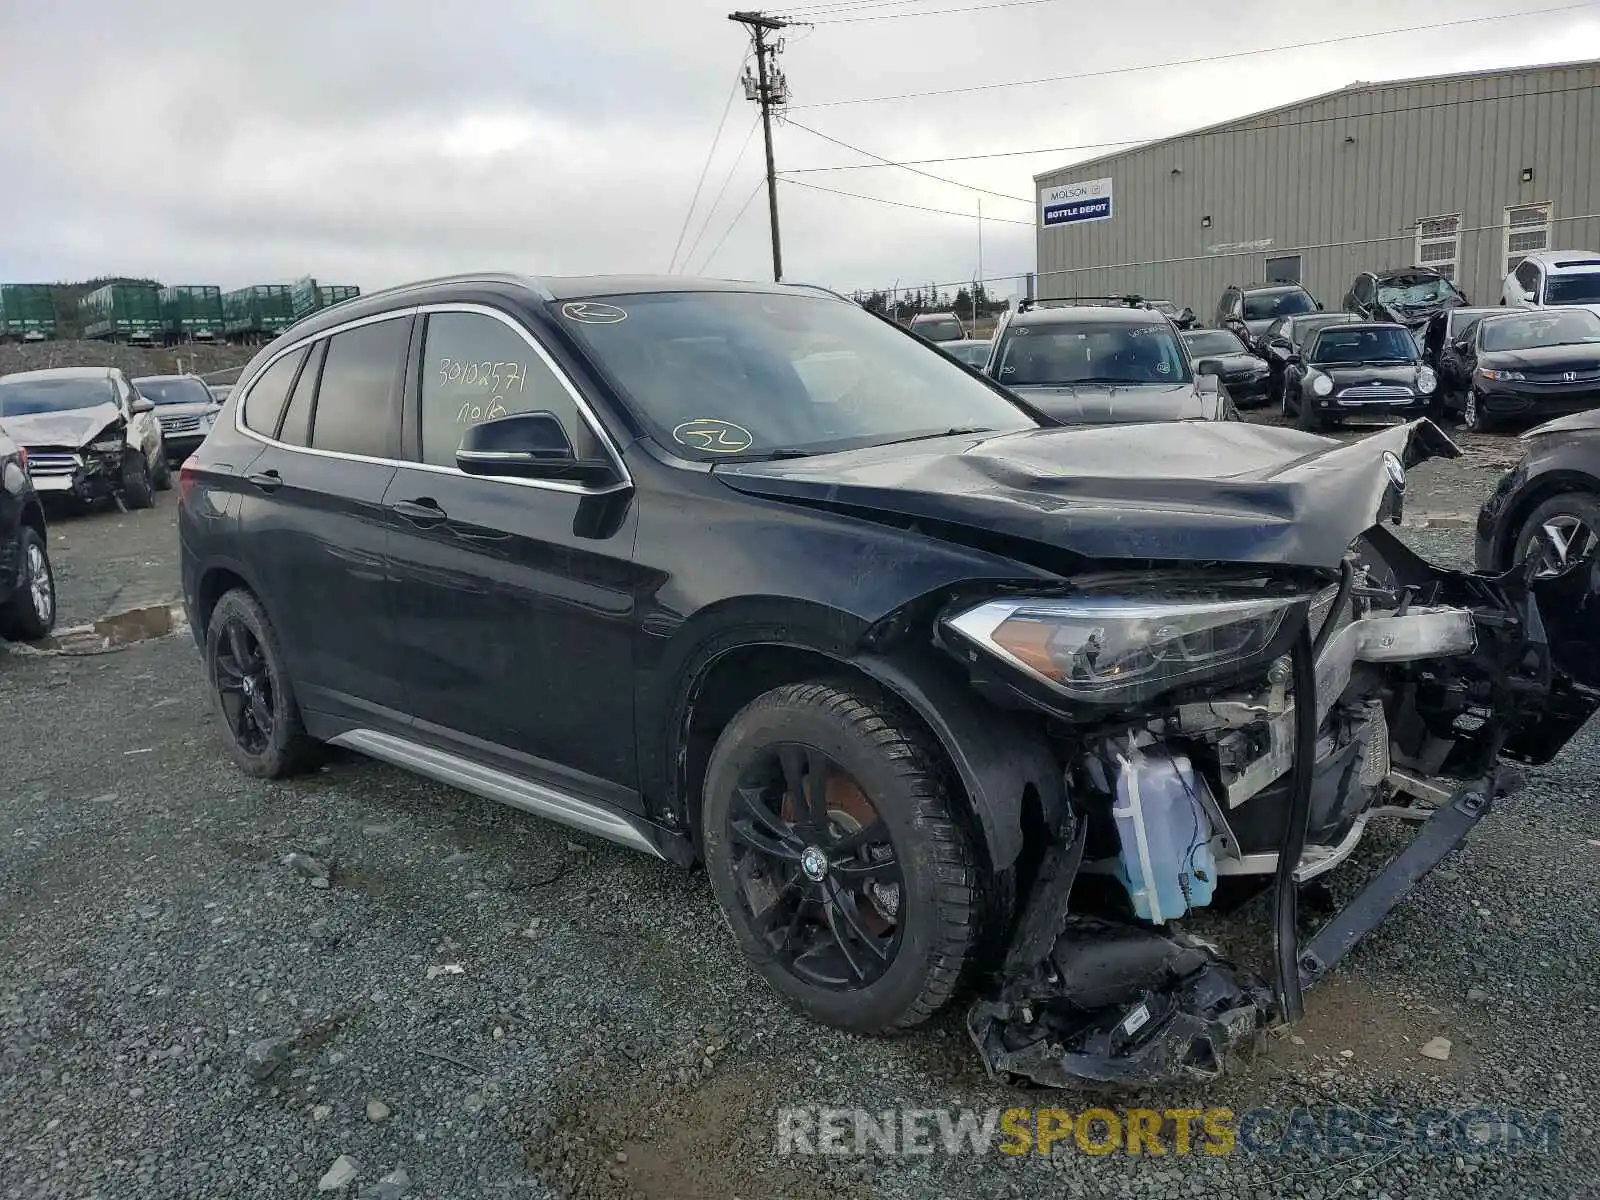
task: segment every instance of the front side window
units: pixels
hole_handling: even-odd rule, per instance
[[[1207,330],[1181,334],[1191,358],[1203,358],[1209,356],[1242,354],[1246,352],[1244,345],[1236,335],[1227,330]],[[1277,326],[1281,330],[1281,323]]]
[[[570,393],[525,337],[503,321],[485,314],[444,312],[427,316],[421,380],[421,461],[446,468],[456,466],[456,453],[467,430],[478,423],[514,414],[547,411],[560,419],[579,459],[598,457],[603,453],[593,432],[580,414]]]
[[[118,398],[114,384],[107,379],[83,379],[46,378],[0,381],[0,417],[70,411],[94,407],[106,403],[117,404]]]
[[[1244,301],[1244,316],[1246,320],[1261,320],[1315,310],[1315,305],[1308,294],[1299,289],[1282,291],[1260,292],[1247,295]]]
[[[1320,331],[1310,344],[1308,358],[1313,363],[1333,365],[1344,363],[1406,362],[1415,361],[1419,353],[1415,341],[1406,329],[1398,327],[1368,328],[1348,328],[1335,326]]]
[[[1585,309],[1570,309],[1497,319],[1485,322],[1481,334],[1481,349],[1486,352],[1515,351],[1562,345],[1587,344],[1600,344],[1600,317]]]
[[[814,295],[755,292],[684,291],[552,302],[551,314],[578,343],[656,440],[679,455],[708,462],[734,455],[759,457],[781,452],[812,453],[900,441],[959,428],[1010,431],[1035,427],[1036,422],[999,392],[959,367],[947,354],[848,303]]]
[[[1548,305],[1559,305],[1600,303],[1600,270],[1554,275],[1548,278],[1545,287],[1544,303]]]
[[[410,328],[409,318],[395,318],[355,328],[329,337],[317,393],[310,441],[314,448],[373,457],[392,457],[396,428],[393,400],[395,382],[404,360]]]
[[[297,372],[307,352],[302,348],[283,355],[276,360],[261,373],[244,397],[243,422],[246,427],[263,436],[272,437],[276,431]]]
[[[1068,386],[1082,384],[1177,384],[1191,379],[1187,354],[1168,325],[1133,324],[1108,321],[1012,327],[999,348],[999,379],[1008,386]]]

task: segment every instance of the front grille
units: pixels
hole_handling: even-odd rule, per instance
[[[82,457],[74,453],[35,451],[30,449],[28,453],[28,469],[31,476],[38,478],[72,476],[82,465]]]
[[[1600,369],[1548,372],[1528,372],[1525,376],[1527,382],[1544,384],[1589,383],[1600,382]]]
[[[1379,384],[1349,386],[1337,393],[1340,399],[1410,399],[1413,395],[1412,389],[1402,385]]]
[[[190,433],[199,431],[201,419],[200,415],[177,415],[160,417],[160,423],[163,433],[168,434]]]

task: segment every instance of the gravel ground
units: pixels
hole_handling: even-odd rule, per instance
[[[175,489],[156,493],[153,509],[124,512],[107,509],[85,512],[52,506],[47,515],[51,561],[56,575],[59,628],[84,624],[113,613],[179,599],[180,589],[176,560],[177,493]]]
[[[341,1195],[744,1197],[1101,1196],[1576,1196],[1600,1179],[1591,1097],[1600,1092],[1600,1052],[1587,1040],[1600,1012],[1590,984],[1600,971],[1600,846],[1594,725],[1505,805],[1310,997],[1307,1020],[1213,1088],[1126,1099],[1153,1107],[1466,1109],[1562,1110],[1556,1154],[1396,1154],[1089,1157],[1064,1142],[1051,1156],[779,1156],[776,1110],[801,1104],[870,1109],[1091,1105],[1088,1095],[1015,1091],[986,1081],[955,1014],[897,1040],[852,1039],[804,1022],[783,1007],[738,957],[703,879],[355,756],[336,755],[316,774],[280,784],[242,778],[217,747],[191,641],[179,635],[87,658],[0,651],[0,837],[0,1198],[307,1196],[347,1175]],[[154,597],[172,579],[171,497],[151,513],[63,520],[54,527],[64,612],[94,617],[119,600],[114,580]],[[1491,474],[1470,462],[1417,470],[1415,514],[1438,498],[1440,521],[1404,534],[1431,557],[1459,561],[1471,547],[1454,494],[1474,509]],[[1333,876],[1343,894],[1405,834],[1378,823],[1355,861]],[[1448,1062],[1422,1057],[1420,1047],[1439,1035],[1453,1043]]]

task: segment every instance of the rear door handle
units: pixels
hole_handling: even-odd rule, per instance
[[[265,493],[271,493],[281,488],[283,482],[277,470],[271,469],[264,472],[245,475],[245,480]]]
[[[447,519],[447,513],[431,498],[423,497],[413,501],[398,501],[387,506],[396,514],[408,520],[425,524],[431,524]]]

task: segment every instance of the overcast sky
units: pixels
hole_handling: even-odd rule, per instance
[[[116,272],[228,287],[311,275],[368,289],[443,272],[491,268],[552,274],[665,271],[748,40],[723,0],[286,0],[247,5],[171,0],[0,0],[0,280],[61,280]],[[841,7],[789,32],[784,56],[794,120],[888,158],[922,158],[1157,137],[1360,81],[1600,56],[1600,7],[1105,78],[891,102],[833,105],[826,102],[1148,64],[1474,16],[1555,7],[1561,0],[1344,0],[1336,5],[1237,0],[1221,3],[1150,0],[1124,5],[1045,0],[987,11],[843,22],[840,18],[996,4],[999,0],[830,0]],[[977,194],[888,168],[799,175],[806,182],[974,215],[951,217],[779,186],[786,275],[842,288],[968,277],[978,270]],[[724,241],[721,235],[761,178],[762,160],[753,104],[736,96],[685,244],[694,242],[712,198],[729,181],[689,263],[693,272],[756,279],[771,271],[764,195],[757,195]],[[985,273],[996,277],[1032,267],[1033,174],[1098,153],[1084,150],[924,168],[1019,200],[983,196]],[[779,170],[865,161],[789,124],[775,131]]]

